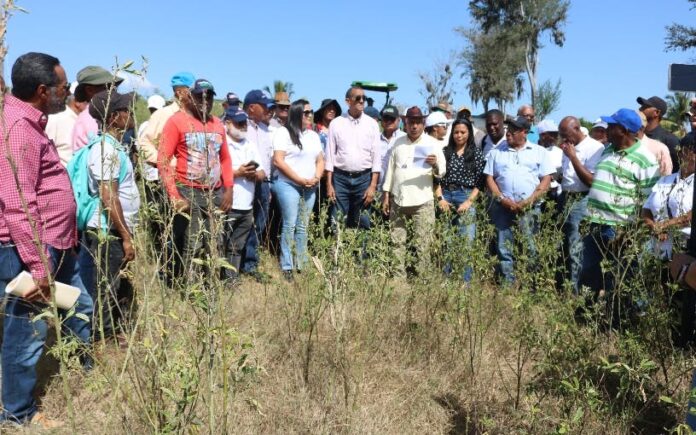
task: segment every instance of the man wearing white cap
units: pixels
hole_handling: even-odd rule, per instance
[[[591,138],[597,140],[605,146],[608,144],[607,133],[608,124],[600,119],[599,117],[593,125],[589,135]]]
[[[432,137],[440,146],[444,147],[447,143],[445,140],[447,134],[450,121],[442,111],[436,111],[431,113],[426,117],[425,126],[425,133]]]
[[[79,114],[87,107],[87,102],[77,102],[73,94],[77,86],[77,82],[73,82],[70,87],[70,94],[66,102],[66,106],[65,110],[56,114],[49,115],[45,131],[47,135],[54,143],[58,152],[61,163],[66,167],[73,154],[72,149],[72,134],[74,126]]]

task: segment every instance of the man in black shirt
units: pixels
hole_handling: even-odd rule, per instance
[[[637,101],[640,105],[640,111],[644,113],[647,119],[647,125],[645,128],[645,135],[652,139],[657,140],[663,143],[668,147],[673,164],[673,172],[679,171],[679,161],[676,150],[680,140],[674,135],[660,126],[660,122],[667,111],[667,105],[665,101],[657,96],[653,96],[647,99],[641,97],[637,97]]]

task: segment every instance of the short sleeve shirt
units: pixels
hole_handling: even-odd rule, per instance
[[[320,139],[317,133],[311,130],[305,130],[300,137],[300,141],[303,149],[292,143],[289,132],[286,127],[281,127],[275,133],[273,139],[273,151],[285,151],[285,161],[295,172],[300,177],[310,179],[316,176],[316,160],[319,155],[323,153]],[[276,171],[278,179],[294,184],[291,180],[280,171]]]
[[[513,148],[506,142],[490,152],[487,159],[484,174],[492,176],[504,197],[517,201],[521,201],[530,197],[540,182],[541,178],[555,172],[549,154],[545,148],[527,141],[519,150]]]
[[[576,154],[579,160],[582,164],[589,172],[594,173],[597,165],[601,159],[604,151],[604,147],[602,143],[587,136],[575,146]],[[562,179],[561,183],[563,191],[570,192],[585,192],[589,190],[590,186],[588,186],[581,181],[573,165],[568,157],[563,154],[562,167]]]
[[[227,140],[232,160],[232,167],[235,171],[241,166],[253,161],[258,162],[257,172],[266,169],[260,164],[261,160],[256,144],[246,139],[240,142],[236,142],[228,135]],[[251,210],[253,205],[253,200],[255,192],[255,180],[250,180],[243,177],[235,177],[233,188],[233,209],[238,210]]]

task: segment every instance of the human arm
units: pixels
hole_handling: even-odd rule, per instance
[[[473,204],[479,193],[479,189],[476,187],[474,188],[473,188],[471,193],[469,197],[457,208],[457,214],[461,214],[467,211]]]
[[[176,211],[181,212],[188,210],[189,206],[188,201],[181,196],[176,187],[175,176],[175,169],[169,164],[175,153],[181,135],[173,117],[165,123],[160,139],[158,157],[158,169],[162,183]]]
[[[567,142],[563,142],[560,146],[564,153],[564,154],[572,165],[578,177],[582,183],[589,187],[591,187],[593,180],[593,175],[592,171],[585,166],[580,160],[576,152],[575,145],[571,143]]]
[[[335,120],[329,125],[328,134],[324,167],[326,172],[326,192],[328,199],[332,202],[336,201],[335,191],[333,185],[334,158],[336,149],[336,141],[337,141],[335,128],[336,120]]]
[[[526,208],[536,203],[539,199],[545,195],[549,187],[551,180],[551,174],[542,177],[539,184],[537,185],[535,189],[529,197],[523,200],[518,202],[517,205],[522,209]]]
[[[232,206],[233,196],[234,174],[232,166],[232,160],[223,127],[220,125],[220,135],[222,139],[222,144],[220,148],[220,159],[221,171],[222,187],[224,190],[219,209],[225,212],[229,211]]]
[[[444,199],[443,195],[443,191],[441,186],[439,183],[435,183],[433,188],[434,194],[437,201],[438,208],[443,212],[451,211],[450,210],[452,206],[449,202]]]
[[[486,185],[491,194],[494,199],[494,201],[498,201],[501,206],[511,212],[516,213],[521,210],[520,206],[513,200],[504,196],[500,190],[492,175],[486,174]]]
[[[158,160],[158,149],[157,145],[160,139],[157,134],[158,126],[160,126],[159,116],[155,113],[151,117],[141,134],[139,134],[137,143],[140,152],[145,160],[146,163],[152,166],[157,166]]]
[[[102,206],[106,211],[113,229],[121,236],[124,253],[124,261],[127,262],[131,261],[135,258],[135,254],[131,235],[126,224],[121,203],[118,194],[119,183],[115,180],[111,181],[103,181],[99,182],[99,189]]]

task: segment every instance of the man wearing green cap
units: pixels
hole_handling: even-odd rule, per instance
[[[83,102],[88,102],[99,92],[117,87],[122,83],[124,79],[114,75],[105,69],[98,66],[87,66],[78,72],[77,77],[78,86],[75,90],[75,99],[78,103]],[[73,152],[75,152],[84,146],[89,142],[90,136],[94,136],[98,131],[98,126],[96,121],[89,113],[89,107],[88,107],[79,114],[73,130],[72,137],[72,142]]]

